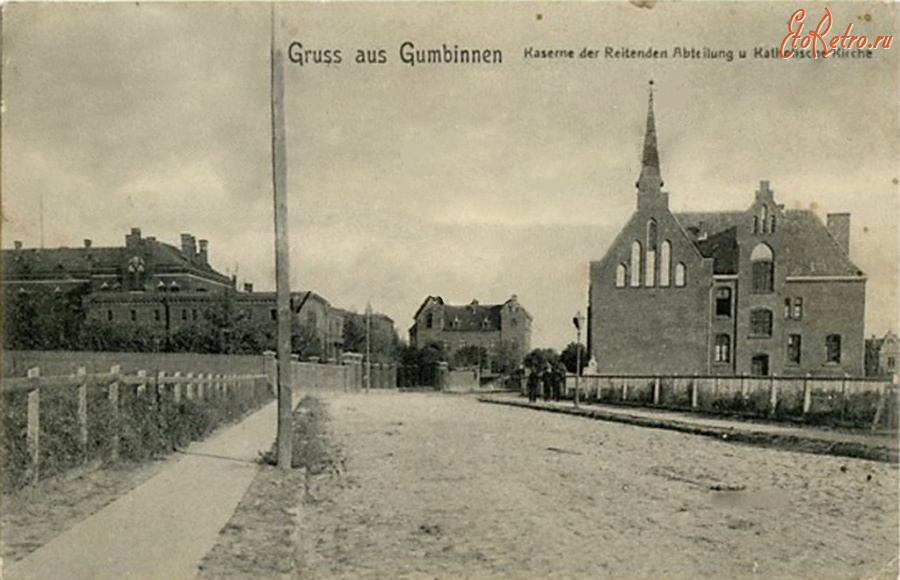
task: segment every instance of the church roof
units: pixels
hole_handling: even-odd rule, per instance
[[[786,210],[779,227],[785,241],[780,256],[776,256],[776,261],[785,266],[787,276],[863,276],[863,272],[856,267],[816,214],[810,210]],[[714,274],[737,274],[737,227],[746,227],[748,212],[734,212],[683,212],[673,214],[688,233],[694,228],[708,235],[705,239],[694,239],[694,244],[703,256],[714,258]]]

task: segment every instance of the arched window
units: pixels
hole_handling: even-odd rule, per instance
[[[651,218],[647,224],[647,251],[656,251],[658,243],[658,228],[656,220]]]
[[[772,311],[765,309],[756,309],[751,312],[750,320],[751,334],[757,336],[772,336]]]
[[[681,287],[685,286],[686,282],[686,268],[683,262],[677,262],[675,269],[675,287]]]
[[[768,222],[768,213],[767,206],[763,205],[760,207],[759,221],[762,231],[761,233],[766,233],[766,230]]]
[[[616,269],[616,281],[615,283],[617,288],[623,288],[626,286],[627,274],[627,268],[625,264],[619,263]]]
[[[753,233],[758,235],[759,231],[759,220],[758,216],[754,216],[753,221]]]
[[[641,252],[642,250],[640,241],[634,241],[632,245],[631,258],[631,277],[630,284],[632,287],[636,287],[640,286],[641,268]]]
[[[716,316],[730,317],[732,309],[732,292],[730,287],[719,287],[716,291]]]
[[[433,315],[432,313],[428,313],[426,317],[426,328],[432,328],[433,326]]]
[[[775,233],[776,229],[776,216],[773,212],[773,214],[770,219],[770,233]]]
[[[717,334],[715,338],[715,362],[720,363],[725,363],[730,362],[730,354],[731,340],[729,334]]]
[[[774,289],[774,260],[772,250],[767,244],[762,243],[755,246],[751,254],[752,270],[752,292],[756,294],[767,293],[771,293]]]
[[[645,267],[645,284],[647,287],[651,287],[655,285],[656,256],[656,252],[652,250],[648,250],[646,254]]]
[[[670,283],[671,253],[671,244],[668,240],[664,240],[661,245],[660,252],[660,262],[659,283],[661,287],[668,287]]]
[[[655,219],[650,219],[647,224],[646,241],[645,279],[645,286],[650,287],[654,286],[656,282],[656,255],[658,243],[658,227]]]

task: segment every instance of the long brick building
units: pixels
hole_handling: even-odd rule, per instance
[[[669,193],[663,190],[651,92],[648,109],[641,170],[637,185],[636,209],[602,259],[590,264],[589,349],[602,372],[622,374],[859,376],[863,375],[864,343],[865,276],[850,259],[850,214],[829,214],[825,225],[812,210],[787,210],[778,201],[768,181],[762,181],[746,209],[727,212],[673,213],[669,208]]]
[[[79,296],[87,320],[146,327],[170,335],[201,320],[205,311],[228,300],[248,319],[274,326],[276,314],[275,292],[254,292],[251,284],[245,284],[241,292],[236,287],[236,280],[215,270],[209,262],[209,243],[186,233],[181,235],[180,248],[151,237],[143,237],[138,227],[125,236],[125,246],[96,247],[87,238],[81,248],[27,248],[15,241],[14,249],[2,251],[2,287],[7,297],[28,293],[66,297]],[[344,320],[353,313],[332,306],[328,300],[313,291],[293,291],[291,295],[291,305],[297,323],[311,330],[321,346],[321,356],[331,359],[338,358],[343,348]],[[377,315],[379,320],[393,329],[393,321],[383,315]]]

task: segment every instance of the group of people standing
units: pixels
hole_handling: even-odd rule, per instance
[[[544,368],[538,369],[528,369],[526,384],[529,401],[534,403],[540,395],[545,400],[550,400],[559,401],[561,397],[566,375],[566,368],[560,361],[555,368],[548,363]]]

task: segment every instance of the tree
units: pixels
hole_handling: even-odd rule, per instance
[[[483,368],[488,366],[489,361],[487,349],[485,347],[477,345],[468,345],[457,350],[453,355],[451,359],[451,366],[454,368],[470,368],[474,367]]]
[[[560,355],[560,360],[565,366],[568,372],[572,373],[583,374],[583,369],[587,366],[590,357],[585,346],[580,343],[570,342]],[[579,351],[581,367],[576,370]]]
[[[509,375],[519,368],[522,363],[522,356],[518,347],[511,341],[505,340],[501,340],[495,348],[491,358],[491,365],[492,371],[496,373]]]
[[[533,371],[542,371],[549,367],[554,369],[558,365],[559,359],[559,354],[553,349],[548,348],[542,349],[538,348],[531,351],[524,359],[523,363],[525,367]]]

